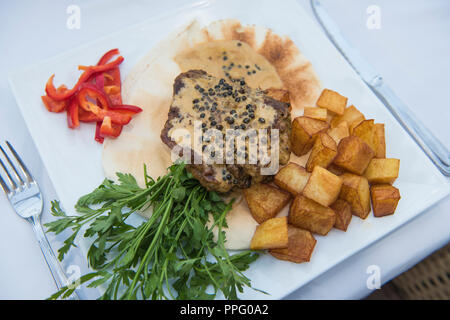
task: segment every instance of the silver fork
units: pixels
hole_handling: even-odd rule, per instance
[[[62,267],[52,249],[43,229],[41,222],[41,215],[43,208],[43,198],[39,186],[15,150],[10,143],[6,141],[8,147],[17,164],[16,166],[0,144],[0,149],[4,156],[11,170],[9,170],[0,157],[0,165],[3,169],[6,182],[0,173],[0,184],[16,213],[31,224],[38,241],[45,260],[50,270],[58,290],[69,284],[69,282]],[[75,300],[79,299],[78,295],[74,292],[69,299]]]

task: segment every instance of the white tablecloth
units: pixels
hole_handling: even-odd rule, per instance
[[[333,0],[324,0],[326,7],[348,38],[386,79],[397,93],[446,145],[450,147],[450,113],[448,108],[450,75],[450,43],[448,37],[450,30],[450,2],[443,0],[426,1],[422,0]],[[13,143],[28,165],[43,189],[46,202],[43,217],[44,222],[49,220],[49,202],[57,197],[36,150],[8,85],[7,73],[23,66],[34,63],[147,18],[152,12],[164,10],[164,6],[173,6],[177,2],[104,0],[76,1],[49,0],[29,1],[0,1],[0,127],[0,144],[6,139]],[[368,265],[376,265],[380,267],[382,283],[386,282],[449,242],[450,202],[448,198],[426,211],[419,217],[387,237],[343,262],[289,296],[288,299],[360,299],[372,292],[366,286]],[[0,195],[0,299],[45,299],[56,290],[54,284],[29,225],[14,214],[5,197]],[[67,9],[70,4],[77,4],[81,10],[81,29],[68,29],[66,23],[69,16]],[[380,29],[367,28],[367,19],[374,17],[366,9],[371,5],[379,6]],[[74,252],[71,263],[85,264]],[[301,4],[310,12],[309,1],[300,0]],[[88,291],[83,298],[95,298]]]

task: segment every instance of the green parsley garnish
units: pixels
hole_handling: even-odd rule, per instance
[[[94,271],[79,278],[80,284],[87,283],[88,288],[103,285],[106,289],[100,299],[213,299],[221,291],[226,299],[238,299],[237,292],[243,292],[244,287],[251,287],[250,281],[243,273],[258,256],[258,252],[244,251],[230,255],[225,248],[226,237],[223,228],[227,227],[225,218],[233,203],[225,203],[217,193],[207,190],[186,170],[184,164],[173,164],[166,175],[155,180],[148,176],[145,169],[146,188],[139,187],[133,175],[117,173],[118,183],[105,179],[103,183],[91,193],[80,198],[75,208],[80,215],[67,217],[56,200],[52,202],[52,214],[60,219],[46,224],[48,231],[58,234],[70,228],[72,232],[58,251],[60,261],[74,244],[78,233],[83,229],[85,237],[94,239],[88,251],[87,257],[90,266]],[[151,218],[137,227],[127,224],[127,219],[134,213],[151,207],[153,211]],[[49,299],[66,298],[76,289],[68,285],[52,295]],[[215,242],[212,228],[217,228],[218,234]],[[211,214],[213,221],[212,226],[207,225]]]

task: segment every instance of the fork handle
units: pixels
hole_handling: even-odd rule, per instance
[[[42,253],[49,268],[52,276],[58,289],[59,290],[65,286],[69,285],[69,281],[66,276],[64,270],[57,257],[53,251],[43,229],[39,216],[33,216],[29,218],[29,219],[41,249]],[[70,297],[67,298],[70,300],[79,300],[79,298],[75,291],[74,291]]]

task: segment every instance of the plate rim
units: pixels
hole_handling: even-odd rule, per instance
[[[207,1],[209,0],[186,4],[178,8],[177,12],[172,12],[167,8],[143,20],[120,29],[106,35],[101,36],[55,55],[26,66],[8,73],[8,81],[15,99],[31,137],[49,177],[53,187],[55,185],[53,176],[50,172],[45,156],[43,157],[42,152],[36,137],[31,134],[29,121],[29,117],[25,116],[26,112],[20,101],[20,95],[16,86],[15,80],[16,76],[24,73],[32,68],[48,63],[56,59],[60,59],[72,55],[74,50],[78,50],[89,47],[101,41],[112,39],[129,30],[132,30],[165,16],[170,16],[178,14],[184,10],[202,7],[208,7],[213,6],[216,1]],[[276,296],[277,299],[281,299],[291,294],[352,256],[357,254],[403,227],[426,212],[430,207],[440,202],[450,194],[450,183],[441,173],[428,157],[425,157],[436,171],[438,179],[444,183],[443,187],[431,198],[427,198],[423,205],[419,209],[415,210],[415,214],[382,235],[362,246],[343,256],[333,263],[327,265],[318,272],[314,272],[313,276],[308,277],[306,281],[299,285],[293,285],[293,287],[287,290],[281,295]],[[426,155],[419,145],[414,140],[414,143],[420,152]],[[370,92],[371,90],[358,74],[358,77]],[[54,188],[56,195],[60,198],[60,191]],[[295,1],[291,2],[304,10],[302,6]],[[375,95],[374,95],[384,107],[386,105]],[[402,131],[409,135],[407,131],[402,127]],[[398,120],[392,117],[395,122],[399,124]],[[348,61],[344,59],[348,65],[350,65]]]

